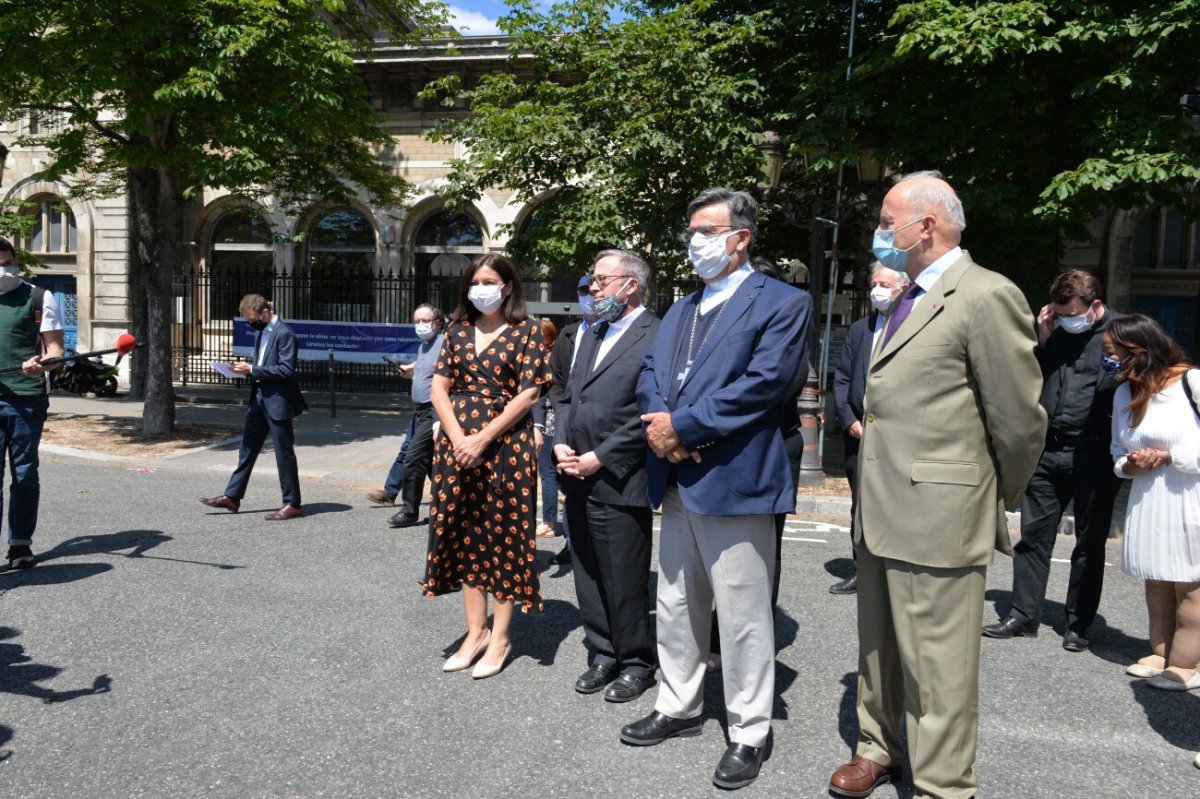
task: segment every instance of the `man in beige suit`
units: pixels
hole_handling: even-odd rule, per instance
[[[965,222],[960,200],[937,172],[907,175],[888,192],[882,205],[874,250],[882,264],[908,273],[912,286],[897,300],[868,372],[860,461],[860,488],[853,533],[858,551],[858,629],[860,641],[858,700],[859,740],[853,760],[834,771],[829,788],[836,796],[865,797],[900,774],[903,756],[901,723],[905,725],[916,796],[957,799],[974,796],[977,783],[974,771],[978,726],[979,627],[982,621],[986,570],[995,549],[1012,554],[1004,510],[1016,507],[1044,444],[1045,414],[1040,405],[1041,374],[1035,358],[1033,317],[1022,293],[1008,279],[978,266],[958,245]]]

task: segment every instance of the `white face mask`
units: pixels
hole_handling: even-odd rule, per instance
[[[1081,334],[1091,329],[1094,323],[1087,318],[1090,312],[1090,310],[1084,314],[1075,316],[1065,317],[1061,316],[1057,318],[1058,323],[1067,333],[1074,334]]]
[[[435,336],[435,332],[432,323],[426,322],[419,322],[415,324],[415,332],[422,341],[429,341]]]
[[[716,278],[727,267],[731,260],[731,255],[726,252],[725,245],[728,238],[741,232],[736,230],[727,233],[704,236],[698,232],[693,235],[689,243],[689,257],[698,276],[703,280],[707,281]]]
[[[496,311],[503,302],[502,287],[494,285],[475,285],[470,287],[468,294],[468,298],[480,313],[488,314]]]
[[[880,312],[887,311],[893,300],[892,294],[893,290],[883,286],[876,286],[871,289],[869,297],[872,305],[874,309]]]
[[[0,267],[0,293],[6,293],[18,287],[22,281],[20,269],[17,265],[9,265],[11,266]]]

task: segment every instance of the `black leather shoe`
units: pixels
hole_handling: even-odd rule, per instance
[[[399,528],[416,526],[421,524],[421,520],[418,514],[409,515],[402,511],[390,516],[388,523],[390,528]]]
[[[616,703],[627,702],[637,698],[656,683],[654,676],[640,677],[628,674],[621,674],[617,680],[609,687],[605,694],[605,701]]]
[[[656,745],[672,737],[689,737],[698,735],[702,732],[703,716],[686,719],[676,719],[655,711],[648,716],[624,727],[620,735],[621,740],[628,744],[639,746]]]
[[[841,595],[856,593],[857,587],[857,575],[855,574],[843,580],[830,586],[828,590],[830,594]]]
[[[550,559],[552,564],[561,566],[570,564],[572,560],[572,556],[569,547],[565,547],[557,553]]]
[[[578,678],[575,684],[575,690],[580,693],[589,694],[597,692],[617,678],[618,674],[614,669],[601,665],[593,665]]]
[[[721,788],[734,789],[746,786],[753,782],[758,776],[766,746],[755,747],[734,743],[729,746],[717,765],[713,778],[714,784]]]
[[[1085,633],[1080,633],[1069,629],[1065,634],[1063,640],[1062,645],[1065,650],[1072,652],[1082,652],[1089,649],[1090,643]]]
[[[998,639],[1007,639],[1015,637],[1028,637],[1035,638],[1038,634],[1039,622],[1019,622],[1011,617],[1007,617],[998,623],[982,626],[982,636]]]

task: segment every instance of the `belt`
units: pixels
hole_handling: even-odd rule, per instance
[[[427,410],[432,408],[432,402],[419,402],[414,404],[414,409],[418,411]]]
[[[1100,443],[1106,441],[1106,437],[1095,435],[1078,435],[1066,434],[1060,431],[1050,428],[1047,432],[1046,441],[1048,446],[1052,445],[1062,447],[1067,447],[1085,443]]]

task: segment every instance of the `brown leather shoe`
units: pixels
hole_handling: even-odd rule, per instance
[[[277,511],[265,515],[264,520],[287,520],[297,518],[303,515],[302,507],[293,506],[289,504],[286,504]]]
[[[394,506],[395,502],[395,497],[388,495],[384,490],[377,490],[366,493],[366,496],[370,501],[378,505],[389,506]]]
[[[208,507],[225,509],[235,513],[239,512],[240,502],[225,495],[220,496],[211,498],[199,498],[200,502]]]
[[[876,788],[883,784],[898,780],[901,775],[901,767],[886,767],[856,754],[851,761],[839,767],[832,775],[829,785],[829,791],[836,796],[851,797],[858,799],[870,796]]]

